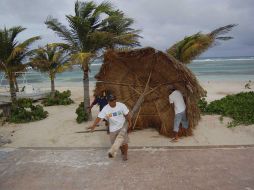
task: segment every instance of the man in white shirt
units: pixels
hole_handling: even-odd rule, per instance
[[[182,93],[178,90],[172,85],[169,85],[169,89],[171,93],[172,92],[169,96],[169,102],[174,105],[175,116],[174,121],[174,130],[173,128],[174,133],[174,137],[172,140],[172,142],[177,142],[178,138],[178,134],[180,123],[182,123],[183,130],[186,130],[188,127],[188,121],[186,115],[186,107]]]
[[[112,94],[107,96],[108,103],[100,112],[97,117],[92,126],[88,127],[89,130],[90,128],[92,132],[96,126],[101,120],[101,119],[105,119],[108,120],[109,124],[110,140],[113,145],[117,136],[121,130],[124,124],[126,119],[127,119],[128,123],[128,129],[130,129],[132,124],[131,119],[129,112],[129,110],[126,106],[125,104],[116,101],[116,97]],[[123,156],[123,160],[126,161],[127,160],[128,144],[128,135],[126,132],[122,146],[120,148]]]

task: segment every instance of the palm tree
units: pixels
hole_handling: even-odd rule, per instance
[[[57,73],[59,73],[63,72],[67,69],[70,68],[69,60],[69,54],[67,54],[66,50],[67,48],[65,44],[53,43],[52,44],[48,44],[44,47],[39,48],[35,50],[35,52],[34,56],[30,58],[30,65],[36,70],[47,73],[50,79],[51,83],[51,97],[55,97],[55,78]]]
[[[96,53],[104,48],[112,47],[117,44],[122,45],[129,46],[133,46],[138,43],[137,40],[137,31],[133,30],[129,28],[133,21],[124,19],[124,15],[123,14],[121,20],[125,22],[123,26],[127,26],[124,32],[125,32],[121,41],[121,38],[116,30],[111,27],[110,23],[113,23],[114,17],[116,21],[116,15],[120,15],[120,12],[113,9],[111,4],[107,2],[104,2],[98,5],[91,1],[87,2],[81,2],[77,1],[75,4],[75,16],[67,15],[66,18],[69,24],[70,29],[63,25],[56,19],[52,18],[48,18],[46,22],[45,22],[47,26],[58,34],[61,38],[65,40],[70,47],[70,50],[72,54],[71,59],[73,64],[80,64],[83,71],[84,102],[84,107],[85,113],[89,115],[89,119],[91,119],[91,114],[89,110],[90,101],[89,94],[89,80],[88,76],[89,72],[89,68],[91,61],[96,55]]]
[[[31,44],[37,40],[41,39],[40,38],[39,36],[36,36],[28,39],[21,43],[19,43],[16,39],[17,35],[26,29],[20,26],[16,26],[9,29],[5,28],[4,29],[0,29],[0,70],[4,71],[8,79],[10,88],[11,99],[13,103],[16,101],[16,94],[15,83],[16,79],[15,72],[23,71],[26,67],[26,64],[22,64],[23,61],[34,52],[33,51],[28,49]]]
[[[223,27],[218,28],[211,32],[212,33],[204,34],[200,33],[200,32],[190,36],[185,37],[184,39],[178,42],[171,47],[167,50],[166,49],[167,53],[171,55],[183,63],[187,64],[189,63],[198,56],[209,48],[216,44],[218,40],[223,40],[223,41],[232,39],[234,37],[226,36],[220,36],[227,33],[234,27],[238,25],[234,24],[230,24]]]

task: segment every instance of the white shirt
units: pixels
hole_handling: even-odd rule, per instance
[[[183,97],[182,93],[178,90],[176,90],[172,92],[169,96],[169,100],[171,104],[174,103],[174,106],[175,114],[181,113],[181,112],[185,111],[186,107]]]
[[[99,118],[108,120],[109,122],[109,128],[110,132],[113,132],[118,130],[122,128],[125,121],[125,119],[124,115],[126,115],[129,113],[129,109],[127,108],[125,104],[118,102],[116,102],[116,106],[113,108],[108,104],[104,107],[98,115]]]

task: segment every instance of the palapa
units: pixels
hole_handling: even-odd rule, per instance
[[[154,48],[150,47],[128,51],[117,51],[109,50],[104,55],[104,62],[99,72],[96,76],[97,81],[94,96],[106,90],[117,96],[118,101],[122,102],[127,105],[131,111],[143,93],[144,98],[132,114],[133,123],[134,123],[133,129],[156,128],[160,134],[171,137],[173,136],[174,108],[169,103],[168,95],[169,97],[168,84],[174,84],[184,95],[187,108],[187,115],[189,122],[189,128],[187,131],[187,135],[192,135],[192,129],[197,125],[200,118],[200,111],[197,104],[200,98],[205,95],[205,91],[200,85],[193,73],[183,64],[172,57],[160,51],[155,50]],[[147,87],[145,92],[146,85]]]

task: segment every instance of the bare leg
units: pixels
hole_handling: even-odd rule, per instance
[[[107,132],[107,134],[111,133],[109,131],[109,124],[107,120],[104,120]]]
[[[123,144],[121,147],[120,145],[121,154],[124,155],[124,149]]]
[[[178,132],[174,132],[174,139],[177,141],[179,137],[178,134]]]
[[[123,149],[123,161],[127,161],[128,159],[128,154],[127,156],[128,152],[128,144],[124,144],[126,145],[122,145]]]

